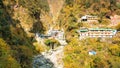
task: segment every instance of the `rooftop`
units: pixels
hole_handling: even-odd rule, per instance
[[[80,32],[84,32],[91,31],[117,31],[115,29],[105,28],[87,28],[89,29],[86,28],[84,29],[80,29]]]
[[[89,28],[89,30],[100,30],[100,31],[102,30],[107,31],[111,31],[116,29],[104,28]]]

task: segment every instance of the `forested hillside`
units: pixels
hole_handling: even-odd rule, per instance
[[[108,39],[98,38],[89,38],[81,40],[78,37],[79,35],[76,30],[80,30],[78,29],[82,27],[89,28],[100,28],[100,25],[103,25],[102,28],[115,28],[116,30],[116,26],[112,27],[108,27],[108,26],[111,22],[110,21],[110,16],[119,15],[120,9],[120,5],[119,7],[120,2],[117,0],[65,0],[65,3],[58,20],[60,26],[66,30],[66,40],[69,42],[67,46],[65,46],[64,50],[64,54],[65,56],[63,60],[64,60],[64,68],[118,68],[120,67],[119,62],[120,64],[120,46],[119,33],[114,37],[112,39],[106,38]],[[98,22],[97,24],[96,22],[94,26],[93,24],[95,23],[90,23],[78,22],[79,18],[80,18],[85,15],[94,15],[99,17]],[[96,55],[89,55],[89,53],[91,50],[96,52]],[[120,26],[118,24],[117,28],[118,30]],[[93,26],[89,26],[92,24]]]
[[[0,0],[0,68],[32,68],[32,60],[33,56],[37,53],[33,46],[33,41],[34,39],[32,38],[36,32],[44,32],[45,29],[44,28],[41,21],[40,20],[40,16],[42,13],[43,12],[49,12],[49,8],[47,2],[47,0],[29,0]]]
[[[120,8],[119,4],[120,6],[120,1],[118,0],[83,0],[85,1],[81,0],[65,0],[65,2],[60,14],[57,21],[58,22],[57,25],[58,26],[61,28],[65,28],[64,29],[68,35],[65,35],[69,37],[68,38],[71,36],[72,36],[76,35],[75,30],[80,28],[81,27],[85,27],[89,28],[88,27],[92,28],[97,27],[101,27],[102,24],[102,27],[107,28],[105,27],[110,27],[105,25],[109,25],[111,23],[110,21],[110,17],[116,15],[120,15]],[[97,16],[99,18],[98,21],[100,23],[94,23],[93,21],[92,26],[89,26],[92,24],[88,24],[79,22],[77,21],[83,16],[85,15],[90,15]],[[111,28],[113,28],[112,26]]]
[[[120,30],[120,22],[118,22],[118,25],[112,27],[108,25],[112,24],[111,23],[111,16],[118,15],[119,17],[120,13],[120,0],[0,0],[0,68],[32,68],[32,64],[33,58],[36,54],[37,55],[43,51],[44,47],[40,46],[43,44],[37,42],[35,38],[36,38],[36,33],[42,34],[46,34],[47,31],[51,28],[52,28],[59,31],[59,30],[63,30],[65,34],[65,39],[63,40],[66,40],[68,44],[65,46],[64,51],[64,59],[63,57],[64,64],[64,68],[120,68],[120,38],[119,33],[114,37],[110,39],[109,38],[105,39],[99,38],[89,38],[82,40],[79,39],[79,33],[77,32],[81,27],[92,28],[97,27],[108,28],[112,28],[118,30]],[[86,23],[88,24],[79,21],[80,18],[85,15],[90,15],[97,16],[98,18],[98,22]],[[54,44],[58,46],[60,46],[59,42],[54,39],[54,36],[53,39],[45,39],[44,45],[45,45],[49,47]],[[97,52],[97,54],[93,56],[89,56],[88,53],[91,49]]]
[[[64,6],[61,11],[61,15],[60,13],[59,17],[58,21],[59,19],[59,25],[62,25],[60,26],[65,25],[62,27],[68,27],[65,29],[71,28],[71,27],[67,25],[71,24],[75,24],[79,18],[85,15],[95,15],[99,17],[100,17],[99,23],[100,22],[102,23],[104,20],[101,19],[106,18],[106,16],[110,16],[115,15],[115,14],[120,15],[119,11],[120,11],[119,7],[120,8],[119,4],[120,5],[119,1],[115,0],[83,0],[85,1],[81,0],[65,0],[65,2]]]

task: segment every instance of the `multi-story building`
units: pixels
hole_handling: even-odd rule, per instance
[[[53,38],[57,40],[58,40],[61,45],[66,45],[67,43],[65,39],[64,31],[62,30],[63,31],[58,30],[54,30],[52,29],[48,31],[46,35],[44,34],[38,34],[37,36],[42,39],[49,39]]]
[[[80,39],[89,38],[100,37],[104,37],[102,38],[106,37],[111,38],[116,34],[117,30],[113,29],[103,28],[87,28],[89,29],[85,28],[84,29],[80,29],[79,32],[80,38],[79,36]]]
[[[86,16],[82,16],[80,20],[81,21],[89,21],[87,22],[92,21],[97,21],[98,19],[98,17],[96,16],[88,15],[84,15]]]

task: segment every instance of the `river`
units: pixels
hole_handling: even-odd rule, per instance
[[[33,68],[63,68],[64,64],[62,59],[64,56],[64,46],[60,46],[56,48],[56,49],[48,51],[49,52],[44,52],[41,54],[34,57],[33,62]]]

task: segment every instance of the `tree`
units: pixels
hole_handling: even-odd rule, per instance
[[[52,48],[50,49],[54,49],[55,47],[60,45],[60,44],[57,40],[53,39],[47,39],[46,41],[45,39],[45,44],[50,47]]]
[[[0,68],[7,68],[5,67],[10,68],[21,68],[19,63],[15,60],[16,59],[12,57],[12,55],[11,51],[12,51],[9,46],[10,45],[6,44],[6,42],[2,39],[0,37]]]
[[[33,28],[32,26],[31,32],[36,33],[44,33],[45,29],[40,21],[33,23]]]

